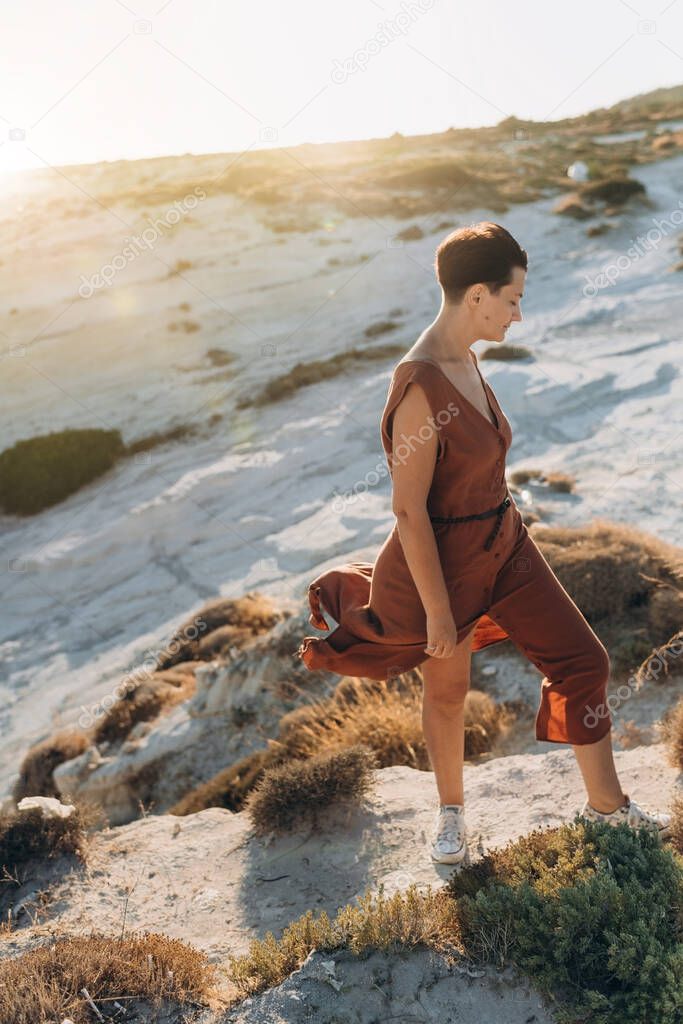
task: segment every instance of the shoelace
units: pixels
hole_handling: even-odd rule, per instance
[[[456,835],[459,839],[462,834],[462,815],[453,809],[448,809],[441,811],[439,813],[444,820],[445,827],[439,830],[437,837],[437,842],[443,839],[452,842],[456,841]]]

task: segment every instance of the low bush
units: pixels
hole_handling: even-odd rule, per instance
[[[6,873],[15,877],[32,861],[38,859],[45,860],[73,854],[81,859],[85,858],[87,830],[96,818],[96,811],[84,805],[76,805],[74,811],[65,818],[47,815],[37,808],[0,815],[0,874]]]
[[[87,429],[66,429],[15,442],[13,446],[0,453],[0,505],[6,513],[23,516],[35,514],[59,502],[108,471],[126,450],[119,430]]]
[[[369,748],[359,745],[342,751],[321,753],[307,759],[289,762],[267,769],[245,803],[245,808],[257,834],[283,833],[295,827],[318,827],[318,816],[340,800],[347,799],[358,801],[370,788],[377,763],[375,756]]]
[[[137,723],[155,719],[162,713],[190,698],[197,688],[193,671],[181,672],[177,668],[150,674],[148,678],[135,683],[108,709],[95,725],[93,738],[95,743],[111,743],[123,741]]]
[[[269,598],[256,591],[249,591],[239,598],[216,598],[206,603],[179,626],[157,656],[156,665],[157,670],[172,668],[182,662],[212,660],[231,647],[241,648],[249,640],[269,630],[282,619],[283,615]]]
[[[591,201],[599,200],[613,204],[622,204],[635,195],[642,195],[646,193],[646,187],[639,181],[626,177],[616,177],[583,184],[580,191],[581,198]]]
[[[482,352],[479,358],[485,360],[512,361],[527,359],[532,358],[533,354],[531,350],[525,346],[502,343],[504,344],[489,347]]]
[[[615,672],[631,671],[633,666],[651,653],[653,647],[665,643],[683,623],[683,552],[673,544],[626,524],[597,519],[585,526],[571,527],[535,524],[533,538],[562,584],[593,627],[598,629],[608,651]]]
[[[37,1024],[44,1021],[61,1021],[67,1018],[75,1024],[88,1024],[97,1019],[84,993],[86,989],[102,1020],[111,1018],[114,1000],[120,1000],[125,1007],[128,1020],[132,999],[138,1002],[135,1019],[153,1019],[144,1012],[146,1005],[156,1008],[182,1007],[190,1003],[208,1005],[215,988],[216,974],[206,955],[183,941],[153,932],[143,932],[120,938],[94,934],[83,936],[67,936],[0,963],[0,1020],[5,1024]]]
[[[456,898],[459,933],[465,951],[477,959],[502,965],[509,961],[526,973],[539,989],[556,1001],[559,1021],[589,1020],[595,1024],[639,1024],[643,1021],[677,1021],[683,1004],[683,940],[681,910],[683,898],[683,860],[645,828],[637,832],[625,824],[617,826],[576,820],[568,825],[538,830],[484,856],[480,862],[452,877],[447,891]]]
[[[316,918],[310,910],[286,927],[278,940],[270,930],[263,939],[252,940],[247,954],[230,957],[229,966],[231,980],[242,997],[274,987],[299,968],[313,949],[324,951],[347,948],[359,956],[375,950],[397,951],[422,946],[448,951],[453,948],[452,937],[458,932],[454,901],[429,887],[425,893],[420,893],[414,884],[405,891],[386,898],[382,884],[376,896],[367,890],[358,900],[358,906],[347,905],[339,909],[333,920],[324,910]]]
[[[86,732],[72,728],[66,728],[32,746],[28,751],[21,764],[17,780],[13,789],[13,797],[16,802],[27,796],[41,796],[59,797],[59,792],[53,780],[53,771],[57,766],[82,754],[90,744],[90,738]]]

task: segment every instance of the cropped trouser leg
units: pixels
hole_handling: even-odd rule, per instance
[[[589,744],[599,741],[610,729],[612,724],[607,703],[607,686],[610,669],[608,652],[578,607],[566,591],[530,535],[525,533],[525,538],[497,574],[491,588],[488,615],[506,631],[514,645],[544,674],[535,724],[535,738],[552,742],[576,744]]]

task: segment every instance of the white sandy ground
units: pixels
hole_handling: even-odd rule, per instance
[[[0,796],[9,791],[25,749],[57,727],[77,721],[81,709],[112,691],[124,674],[165,643],[178,622],[212,596],[238,596],[250,587],[303,603],[308,581],[326,565],[355,558],[373,559],[394,522],[378,426],[394,359],[312,386],[269,408],[235,412],[236,399],[302,360],[326,357],[360,344],[400,343],[406,351],[439,308],[431,261],[445,216],[455,226],[487,217],[503,222],[531,254],[523,321],[507,340],[531,347],[535,362],[482,364],[515,432],[507,467],[538,466],[577,474],[576,494],[539,496],[547,520],[576,525],[602,514],[680,543],[683,521],[682,278],[669,270],[678,260],[676,227],[593,298],[582,296],[583,283],[626,252],[632,240],[679,208],[682,156],[632,170],[646,185],[654,206],[626,209],[608,234],[587,240],[586,225],[552,215],[553,197],[497,215],[483,209],[420,219],[426,237],[395,247],[391,239],[407,222],[330,214],[324,227],[304,234],[274,234],[247,208],[228,196],[207,200],[88,300],[77,298],[81,275],[92,276],[147,225],[142,215],[164,216],[172,202],[136,211],[122,202],[99,207],[60,175],[50,182],[54,202],[42,206],[40,196],[8,201],[0,232],[4,263],[13,270],[0,281],[2,446],[50,429],[79,426],[119,427],[126,442],[186,420],[203,428],[204,434],[125,462],[66,501],[28,520],[2,516],[3,612],[0,628]],[[115,193],[118,173],[178,182],[178,199],[191,190],[197,157],[91,169]],[[380,481],[338,513],[331,504],[378,468]],[[203,357],[215,345],[238,354],[234,380]],[[392,313],[400,329],[367,343],[362,331]],[[168,328],[187,319],[201,325],[194,334]],[[179,258],[192,262],[181,278],[168,273]],[[219,174],[227,161],[217,155],[211,173]],[[224,419],[209,427],[214,412]]]
[[[216,965],[226,965],[228,955],[246,952],[251,938],[263,938],[269,929],[277,938],[289,922],[310,910],[334,916],[338,908],[383,885],[386,896],[413,883],[423,890],[440,888],[457,868],[432,863],[427,848],[437,802],[433,774],[400,766],[375,771],[373,787],[360,806],[344,802],[326,809],[316,831],[306,825],[283,837],[256,837],[246,814],[214,808],[185,817],[153,816],[95,834],[86,870],[69,874],[55,884],[39,924],[15,931],[3,943],[2,955],[14,955],[48,937],[99,930],[116,935],[124,928],[155,930],[186,941],[205,951]],[[553,1018],[521,980],[490,965],[482,976],[470,976],[462,962],[450,967],[425,951],[397,957],[377,954],[362,965],[346,954],[314,954],[304,968],[281,986],[233,1009],[227,1019],[243,1024],[352,1021],[362,1024],[389,1019],[392,1012],[400,1022],[494,1020],[510,1024],[534,1019],[539,1024]],[[572,752],[560,747],[539,756],[519,755],[498,758],[481,766],[465,765],[466,816],[471,860],[535,828],[570,821],[585,799],[581,777]],[[616,753],[617,767],[625,790],[645,807],[664,809],[681,789],[681,774],[668,764],[661,743]],[[42,882],[28,882],[21,896],[29,902]],[[340,989],[325,979],[332,959]]]

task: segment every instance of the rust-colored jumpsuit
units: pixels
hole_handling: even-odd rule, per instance
[[[512,440],[512,430],[491,388],[480,373],[475,353],[470,349],[496,425],[460,393],[435,361],[406,359],[396,365],[381,420],[380,433],[389,468],[421,443],[418,436],[400,439],[394,451],[391,432],[392,416],[409,382],[416,382],[426,393],[439,442],[436,463],[427,502],[428,514],[438,520],[484,512],[510,499],[497,516],[457,523],[433,522],[433,527],[459,642],[474,629],[473,652],[508,639],[544,674],[535,724],[536,739],[560,743],[587,744],[601,739],[612,727],[606,700],[610,663],[606,649],[550,567],[533,540],[506,486],[505,457]],[[380,549],[375,563],[350,562],[325,571],[309,585],[310,623],[319,629],[330,631],[321,611],[325,609],[338,625],[327,638],[304,637],[297,653],[309,669],[325,669],[339,674],[385,679],[427,661],[426,615],[404,555],[396,523]]]

